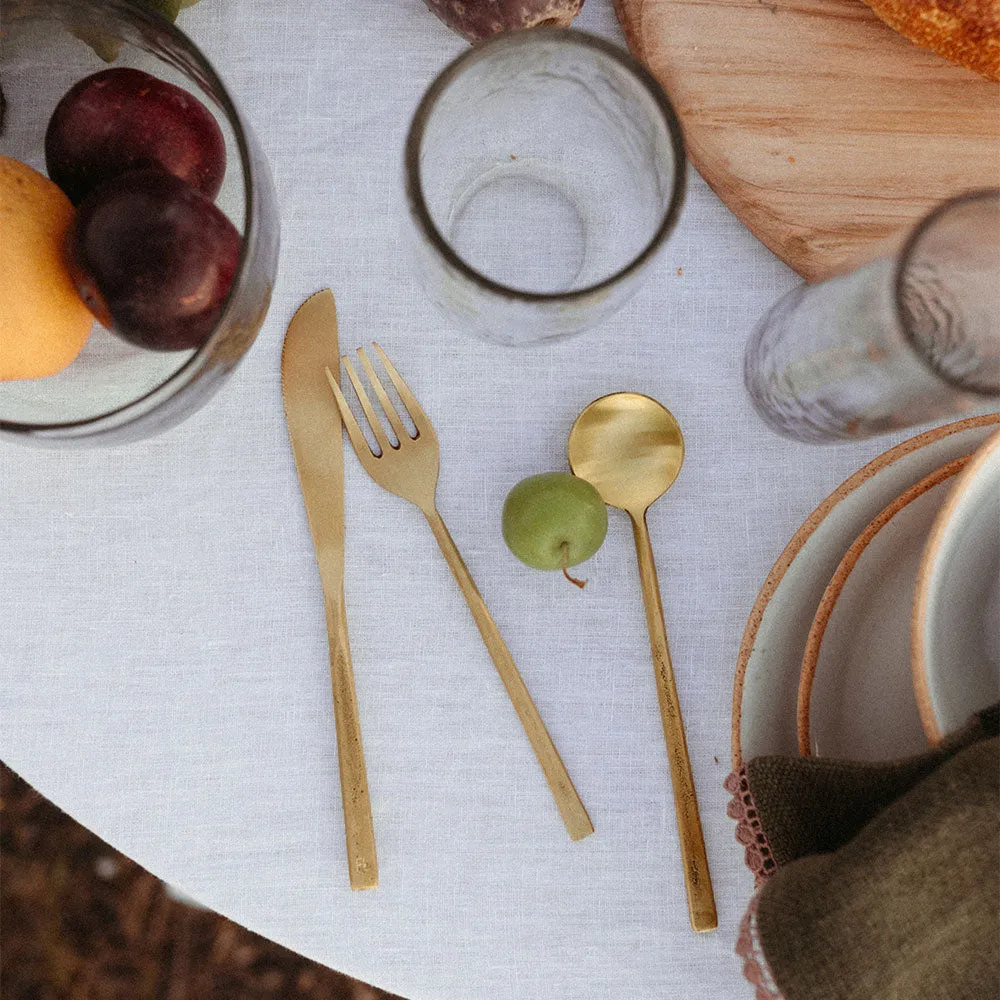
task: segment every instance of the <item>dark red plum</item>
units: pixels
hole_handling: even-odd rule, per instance
[[[212,199],[218,194],[225,171],[225,144],[221,130],[213,114],[189,92],[134,68],[112,68],[79,80],[60,100],[49,123],[45,139],[46,166],[50,178],[78,205],[92,190],[111,179],[133,169],[159,168],[185,181]]]
[[[197,348],[207,339],[221,315],[238,263],[242,240],[239,232],[211,200],[178,178],[158,170],[128,172],[96,189],[79,207],[70,236],[70,267],[78,292],[99,321],[128,341],[150,349],[167,351]]]

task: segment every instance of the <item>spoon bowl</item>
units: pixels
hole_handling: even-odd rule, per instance
[[[592,483],[606,503],[638,517],[673,484],[684,461],[684,443],[679,424],[669,410],[654,399],[638,393],[624,392],[603,396],[587,406],[574,423],[569,440],[569,461],[574,474]]]

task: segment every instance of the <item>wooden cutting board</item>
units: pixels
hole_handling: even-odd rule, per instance
[[[664,85],[682,120],[691,159],[705,179],[742,221],[775,253],[806,278],[820,278],[871,258],[876,241],[896,240],[936,202],[970,188],[1000,185],[1000,86],[913,45],[882,22],[859,0],[614,0],[631,49]]]

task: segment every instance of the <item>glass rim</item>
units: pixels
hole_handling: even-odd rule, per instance
[[[892,283],[893,307],[896,321],[907,343],[914,352],[936,377],[958,391],[987,399],[997,399],[998,391],[969,386],[935,363],[924,346],[916,339],[903,307],[904,276],[921,240],[940,220],[954,209],[978,201],[1000,201],[1000,188],[976,188],[948,198],[938,203],[914,225],[905,238],[895,260]]]
[[[211,334],[185,362],[150,389],[114,408],[73,420],[45,422],[28,422],[5,419],[0,413],[0,434],[55,441],[84,440],[120,430],[143,419],[201,376],[210,364],[216,346],[224,333],[236,299],[243,286],[250,248],[256,244],[258,223],[253,207],[256,190],[251,153],[239,110],[220,76],[200,49],[180,28],[150,8],[134,4],[127,0],[28,0],[29,4],[38,8],[39,13],[12,17],[13,21],[46,20],[46,10],[51,12],[48,19],[57,20],[59,8],[91,9],[122,16],[126,19],[163,33],[186,52],[212,89],[211,97],[217,101],[232,129],[240,160],[244,193],[244,225],[236,271],[222,311]],[[149,52],[152,56],[163,61],[159,53]]]
[[[682,128],[675,110],[664,89],[651,73],[625,50],[599,37],[577,29],[547,26],[502,33],[474,45],[447,64],[430,83],[413,113],[404,148],[405,187],[411,213],[422,232],[445,261],[467,279],[489,293],[511,300],[532,303],[556,303],[584,299],[606,290],[638,270],[657,253],[676,225],[686,192],[687,159]],[[433,222],[423,194],[420,167],[420,154],[426,128],[438,100],[449,86],[470,66],[498,49],[537,44],[540,39],[556,40],[562,44],[593,50],[615,62],[628,73],[653,100],[666,126],[674,159],[674,174],[668,203],[656,231],[642,250],[607,278],[579,289],[557,292],[534,292],[513,287],[493,280],[466,262],[455,250]]]

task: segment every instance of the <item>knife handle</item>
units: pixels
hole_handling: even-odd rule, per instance
[[[348,863],[351,888],[357,890],[375,888],[379,881],[373,824],[352,664],[347,632],[343,590],[336,597],[327,597],[326,608],[331,674]]]

